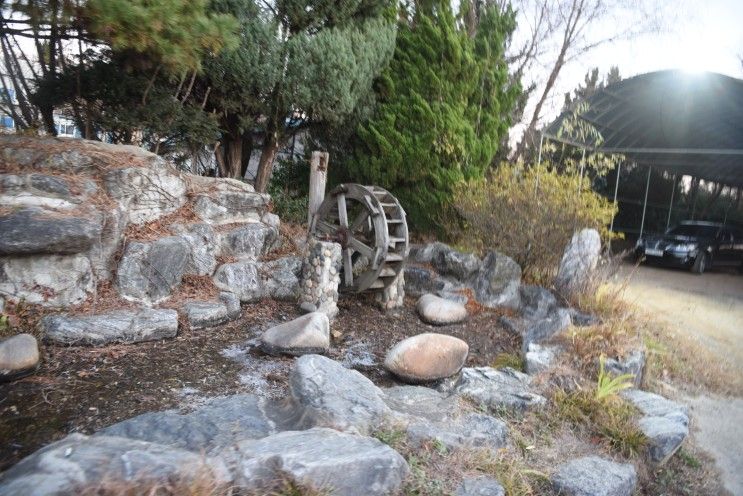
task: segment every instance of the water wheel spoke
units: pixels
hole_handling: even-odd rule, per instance
[[[370,247],[365,244],[358,239],[353,236],[349,241],[349,245],[356,251],[368,259],[373,265],[374,259],[374,250]]]
[[[337,195],[337,199],[339,218],[340,226],[344,228],[348,228],[348,216],[346,202],[345,194],[342,193]]]
[[[318,219],[316,222],[316,228],[321,232],[328,235],[332,235],[336,233],[338,227],[323,220]]]
[[[353,250],[351,248],[347,248],[343,250],[343,260],[344,282],[345,286],[349,287],[353,285],[353,271],[352,254]]]
[[[369,215],[369,210],[364,209],[357,216],[352,223],[350,227],[350,231],[354,232],[361,227],[364,222],[368,219]]]

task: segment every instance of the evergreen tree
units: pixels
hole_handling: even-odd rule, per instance
[[[508,85],[508,73],[503,51],[506,37],[515,28],[513,12],[503,14],[493,7],[486,10],[472,39],[465,28],[459,27],[447,0],[432,0],[418,3],[412,17],[401,22],[394,57],[376,87],[378,106],[373,117],[359,127],[356,146],[346,165],[348,177],[354,181],[386,187],[399,197],[411,220],[418,230],[439,230],[437,218],[447,207],[454,186],[465,180],[482,176],[497,150],[500,139],[507,131],[509,113],[520,88]]]

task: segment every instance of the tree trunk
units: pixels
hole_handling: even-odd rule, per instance
[[[279,148],[278,132],[274,126],[268,126],[267,130],[255,180],[255,188],[257,192],[265,193],[271,176],[274,164]]]
[[[240,178],[240,174],[242,167],[242,158],[243,140],[242,135],[238,134],[239,135],[225,137],[225,141],[224,145],[225,149],[225,168],[227,177],[234,178]]]
[[[247,132],[243,134],[242,164],[240,174],[240,178],[245,178],[246,174],[247,174],[253,149],[253,138],[251,132]]]

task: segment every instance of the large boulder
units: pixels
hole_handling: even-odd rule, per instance
[[[571,324],[570,312],[564,308],[558,308],[544,318],[526,321],[522,334],[522,350],[526,351],[530,343],[539,343],[548,339],[568,328]]]
[[[290,389],[292,397],[300,414],[299,426],[304,428],[319,426],[364,433],[368,433],[380,426],[392,412],[383,399],[385,393],[359,372],[345,368],[339,363],[319,355],[304,355],[296,360],[290,375]]]
[[[259,267],[259,275],[265,296],[280,300],[293,301],[297,301],[299,297],[300,284],[302,265],[302,260],[296,256],[287,256],[278,259],[262,263]]]
[[[448,395],[427,387],[405,385],[407,386],[395,386],[384,390],[384,401],[399,417],[403,422],[408,418],[423,419],[434,422],[440,422],[456,416],[460,409],[459,399],[453,395]]]
[[[447,335],[432,333],[425,333],[402,340],[387,352],[384,364],[387,370],[404,381],[414,383],[430,382],[451,376],[459,372],[465,363],[469,349],[467,343],[460,339]]]
[[[184,225],[178,224],[171,226],[171,231],[181,236],[189,246],[189,254],[187,263],[185,269],[185,274],[203,275],[207,275],[211,276],[215,271],[217,264],[217,257],[221,254],[220,245],[218,238],[214,230],[209,224],[203,223],[196,223],[194,224]]]
[[[553,312],[557,307],[557,301],[554,295],[548,290],[540,286],[532,285],[523,285],[520,287],[521,307],[521,312],[524,317],[528,319],[541,319],[546,317]]]
[[[25,375],[35,370],[38,366],[40,356],[37,341],[35,337],[29,334],[19,334],[0,341],[0,382],[11,380]]]
[[[506,446],[508,430],[504,422],[491,416],[477,413],[470,413],[456,419],[450,419],[445,422],[433,423],[429,421],[420,421],[411,423],[408,427],[406,432],[409,440],[414,446],[421,446],[427,443],[435,442],[451,450],[466,448],[486,448],[496,451]]]
[[[234,446],[238,441],[262,438],[278,432],[278,427],[283,425],[285,416],[279,405],[272,401],[249,394],[240,394],[231,396],[214,398],[191,412],[183,413],[176,410],[169,410],[158,412],[149,412],[112,425],[99,431],[96,435],[113,436],[161,444],[198,453],[215,454],[226,448]]]
[[[72,193],[67,180],[63,177],[32,173],[34,174],[0,174],[0,204],[6,206],[15,208],[38,207],[54,210],[66,210],[75,208],[84,200],[84,195],[79,196]],[[86,186],[91,183],[86,182]]]
[[[567,496],[632,496],[637,482],[637,477],[634,467],[630,464],[621,464],[594,456],[589,456],[573,460],[560,466],[551,478],[552,485],[559,494]]]
[[[419,297],[425,294],[430,293],[436,294],[445,288],[446,282],[439,278],[437,273],[431,269],[423,267],[411,266],[406,266],[404,271],[405,275],[405,293],[412,296]]]
[[[665,463],[678,449],[687,436],[689,429],[689,419],[688,408],[684,405],[674,402],[656,394],[635,389],[623,391],[622,396],[640,410],[644,414],[638,422],[638,426],[648,439],[648,456],[651,461],[659,465]]]
[[[259,263],[251,260],[242,261],[224,264],[218,267],[213,277],[214,284],[222,290],[232,292],[243,302],[254,302],[260,300],[264,295],[260,277],[259,276]]]
[[[185,272],[191,256],[191,250],[185,239],[179,236],[169,236],[149,243],[135,242],[130,242],[127,246],[120,262],[117,272],[117,283],[120,294],[125,298],[149,304],[154,304],[167,298],[180,283]]]
[[[22,300],[29,303],[53,307],[62,307],[79,304],[85,301],[94,289],[94,280],[90,260],[82,254],[73,255],[55,255],[4,257],[0,258],[0,295],[11,301],[17,302]]]
[[[634,378],[632,380],[635,387],[640,387],[643,378],[645,366],[645,352],[642,350],[634,350],[625,356],[616,358],[607,358],[604,364],[606,372],[610,373],[616,376],[628,374]]]
[[[179,209],[185,204],[187,187],[186,182],[181,174],[173,167],[166,163],[157,162],[148,167],[133,167],[114,169],[107,172],[103,177],[104,185],[110,197],[116,201],[123,210],[127,212],[129,222],[135,224],[142,224],[158,219]]]
[[[334,495],[343,496],[396,494],[400,488],[409,471],[407,464],[401,455],[388,446],[375,439],[323,428],[314,428],[309,430],[283,432],[258,440],[248,440],[238,443],[239,462],[237,466],[236,485],[251,490],[259,490],[269,488],[283,478],[303,490],[327,492]]]
[[[88,253],[94,275],[99,280],[111,280],[117,269],[116,264],[118,255],[124,241],[124,236],[127,225],[127,214],[120,208],[115,208],[103,211],[97,216],[102,227],[99,237],[92,245]]]
[[[237,228],[223,235],[222,240],[222,250],[225,254],[239,258],[250,258],[254,259],[267,253],[274,245],[278,236],[276,229],[259,222],[247,224]]]
[[[222,292],[219,301],[189,301],[184,304],[182,308],[191,329],[200,329],[214,327],[228,322],[238,317],[240,312],[239,300],[235,296],[230,293]]]
[[[298,356],[309,354],[326,353],[330,346],[329,321],[327,315],[321,312],[312,312],[296,319],[270,328],[260,338],[262,350],[270,354],[284,354]]]
[[[5,472],[0,480],[0,494],[13,495],[55,496],[83,493],[95,494],[100,489],[110,488],[114,494],[127,488],[138,489],[167,483],[172,486],[186,488],[208,481],[216,488],[228,485],[232,479],[222,459],[205,457],[200,454],[152,443],[116,437],[102,436],[89,437],[81,434],[71,434],[63,439],[38,450]]]
[[[545,398],[533,392],[530,386],[531,380],[528,375],[518,372],[510,368],[496,369],[489,367],[479,367],[475,368],[464,368],[460,378],[452,384],[443,384],[438,388],[443,391],[455,393],[467,398],[476,404],[488,408],[493,411],[501,411],[504,409],[519,412],[543,406],[546,402]]]
[[[563,350],[560,346],[539,345],[534,343],[529,343],[524,356],[524,369],[527,374],[534,375],[545,371],[551,368]]]
[[[431,260],[432,265],[441,275],[450,276],[459,281],[466,282],[470,280],[472,276],[480,270],[482,262],[475,254],[460,252],[453,249],[438,249],[435,253]]]
[[[249,184],[233,180],[221,180],[217,183],[201,181],[200,192],[196,194],[194,205],[194,212],[202,221],[216,225],[247,222],[259,222],[270,200],[270,196],[266,194],[255,193],[253,189]]]
[[[453,249],[446,244],[439,242],[434,242],[423,245],[414,245],[410,247],[408,258],[410,261],[423,264],[431,264],[437,258],[440,253],[450,251]]]
[[[422,320],[429,324],[438,325],[446,325],[458,323],[464,321],[467,317],[467,311],[464,305],[432,294],[425,294],[417,301],[416,308],[418,313]]]
[[[502,485],[494,478],[487,476],[472,476],[470,477],[465,477],[454,493],[454,496],[505,496],[505,491]]]
[[[600,234],[594,229],[583,229],[574,234],[563,254],[555,282],[557,289],[567,295],[582,291],[588,286],[599,259],[601,246]]]
[[[40,326],[45,338],[61,344],[98,346],[116,342],[128,343],[164,339],[176,336],[178,327],[177,311],[165,309],[143,309],[138,311],[122,310],[103,314],[84,316],[75,316],[62,314],[48,315],[41,319]]]
[[[513,259],[497,252],[490,252],[483,260],[481,269],[474,283],[475,295],[478,302],[483,305],[490,308],[503,307],[517,309],[520,304],[520,297],[519,290],[521,279],[521,268]]]
[[[86,217],[72,216],[48,215],[37,209],[26,209],[0,216],[0,255],[63,254],[70,254],[84,252],[99,238],[101,231],[101,224]]]

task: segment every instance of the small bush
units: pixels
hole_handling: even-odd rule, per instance
[[[503,164],[486,179],[467,182],[456,188],[453,203],[459,217],[448,223],[449,235],[475,251],[496,249],[510,256],[521,265],[526,279],[536,283],[549,284],[556,273],[563,250],[576,229],[588,227],[596,228],[606,240],[609,235],[607,227],[615,211],[615,207],[607,200],[590,189],[589,180],[581,180],[577,173],[562,173],[543,167],[524,169],[519,166]]]
[[[295,158],[280,161],[273,173],[268,191],[272,198],[273,210],[279,216],[283,222],[289,222],[302,224],[307,222],[308,207],[309,175],[310,166],[307,158]]]

